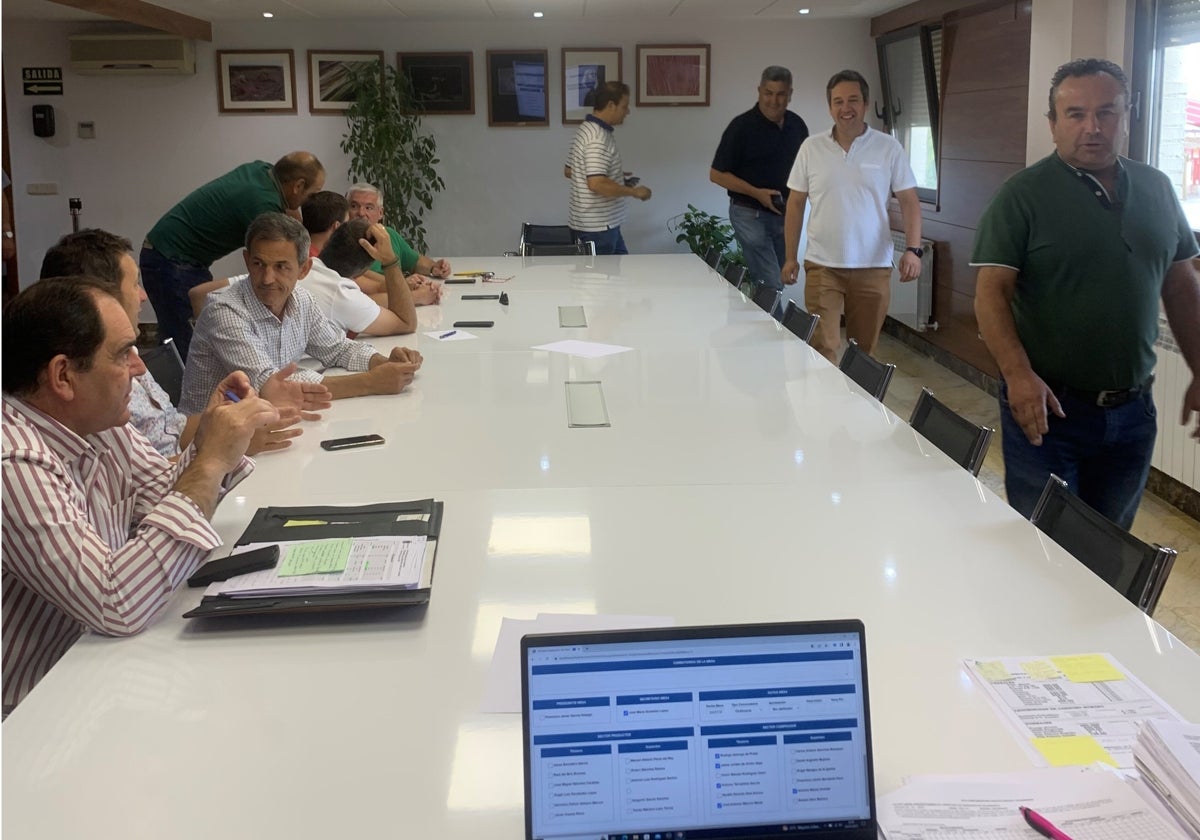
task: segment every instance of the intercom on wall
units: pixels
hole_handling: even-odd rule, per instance
[[[53,106],[46,104],[32,105],[33,127],[35,136],[42,137],[53,137],[55,133],[55,118]]]

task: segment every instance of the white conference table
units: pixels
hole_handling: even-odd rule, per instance
[[[365,502],[433,496],[446,502],[432,601],[427,607],[363,614],[185,621],[179,615],[199,601],[199,590],[180,590],[153,627],[129,640],[85,635],[3,725],[3,831],[5,838],[295,838],[388,836],[520,838],[523,834],[520,717],[478,711],[500,620],[554,612],[666,615],[683,624],[859,617],[866,621],[877,794],[895,788],[908,773],[1019,770],[1030,763],[960,663],[969,656],[1110,652],[1186,717],[1200,721],[1200,658],[1044,537],[999,499],[690,256],[564,260],[457,259],[454,267],[516,275],[504,285],[450,286],[444,305],[421,310],[422,330],[446,330],[457,318],[495,318],[496,326],[474,341],[438,342],[421,335],[373,343],[419,346],[426,362],[409,392],[337,403],[286,452],[268,456],[220,507],[214,523],[231,544],[258,506]],[[568,429],[563,382],[569,378],[602,381],[612,426]],[[529,348],[565,337],[629,345],[630,352],[591,361]],[[316,445],[323,437],[382,433],[385,446],[327,454]],[[558,328],[558,305],[584,305],[589,328]],[[510,307],[459,301],[460,294],[509,292]]]

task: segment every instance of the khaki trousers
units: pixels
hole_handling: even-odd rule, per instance
[[[873,355],[890,301],[890,282],[891,268],[832,268],[805,261],[805,307],[810,313],[819,314],[820,320],[810,344],[832,363],[837,364],[841,345],[840,322],[844,309],[847,337],[855,340],[862,351]]]

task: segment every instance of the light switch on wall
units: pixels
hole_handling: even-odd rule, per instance
[[[92,121],[82,121],[77,124],[77,129],[78,137],[82,139],[95,139],[96,135],[95,128],[95,123]]]

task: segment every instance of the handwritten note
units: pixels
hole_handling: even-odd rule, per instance
[[[1058,679],[1060,675],[1056,667],[1050,662],[1046,660],[1035,660],[1021,663],[1021,667],[1030,678],[1037,680],[1051,680]]]
[[[283,559],[279,564],[277,575],[283,577],[322,574],[340,573],[344,571],[350,554],[353,542],[352,538],[341,538],[301,543],[289,546]]]
[[[1056,656],[1049,659],[1060,670],[1065,677],[1073,682],[1081,683],[1125,680],[1125,675],[1108,661],[1103,655],[1097,654],[1084,655]]]
[[[1031,738],[1034,747],[1044,756],[1051,766],[1086,766],[1098,761],[1117,767],[1117,762],[1094,737],[1084,735]]]

